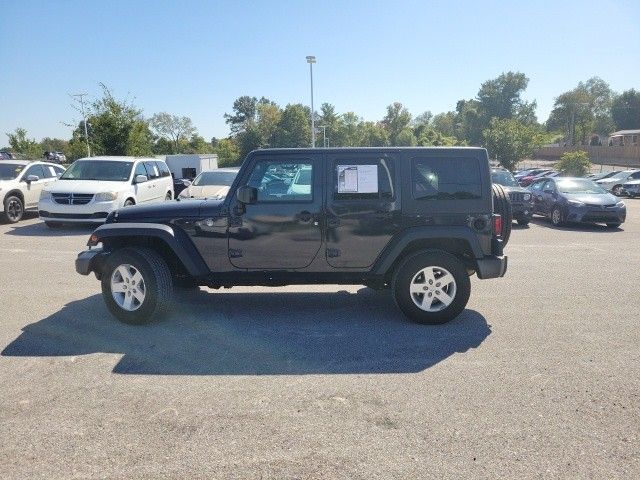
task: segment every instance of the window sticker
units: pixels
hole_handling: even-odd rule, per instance
[[[338,193],[378,193],[378,169],[377,165],[337,165],[338,183]]]

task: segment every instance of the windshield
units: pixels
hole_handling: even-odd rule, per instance
[[[492,173],[492,182],[498,184],[505,186],[515,187],[519,186],[515,179],[511,173],[507,171],[498,171]]]
[[[607,194],[608,192],[591,180],[585,179],[573,179],[569,180],[565,180],[557,182],[557,187],[559,192],[567,194]]]
[[[102,160],[79,160],[71,165],[60,178],[64,180],[88,180],[111,181],[128,181],[131,173],[133,162],[114,161]]]
[[[223,186],[231,186],[236,176],[236,172],[221,172],[212,171],[208,172],[203,172],[194,179],[193,184],[195,186],[208,186],[212,185]]]
[[[25,167],[25,165],[9,163],[0,163],[0,180],[11,180],[16,178]]]
[[[625,178],[632,173],[634,172],[632,171],[624,171],[616,174],[607,178],[609,180],[620,180]]]

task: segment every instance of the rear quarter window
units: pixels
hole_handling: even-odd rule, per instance
[[[417,200],[452,200],[479,199],[482,195],[482,184],[479,164],[477,159],[473,157],[414,157],[412,161],[412,190],[413,198]]]

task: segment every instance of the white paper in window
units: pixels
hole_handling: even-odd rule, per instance
[[[338,193],[378,193],[378,170],[377,165],[337,165],[338,175]]]

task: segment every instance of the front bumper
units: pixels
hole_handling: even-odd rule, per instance
[[[512,203],[513,218],[517,220],[530,220],[533,215],[533,203],[526,202],[524,203]]]
[[[99,279],[102,264],[107,254],[100,248],[95,248],[93,249],[84,251],[79,254],[78,255],[75,261],[76,272],[82,275],[87,275],[92,272],[95,272]]]
[[[487,256],[481,259],[477,259],[477,274],[478,278],[483,279],[499,278],[504,276],[506,272],[508,263],[508,256]]]
[[[584,207],[568,206],[565,219],[569,222],[584,223],[624,223],[626,219],[626,207],[617,207],[611,208],[587,206]]]
[[[59,204],[49,199],[47,200],[41,200],[38,205],[39,216],[42,220],[55,222],[68,223],[104,223],[109,213],[120,207],[118,200],[107,202],[97,202],[93,200],[85,205],[71,205]]]

